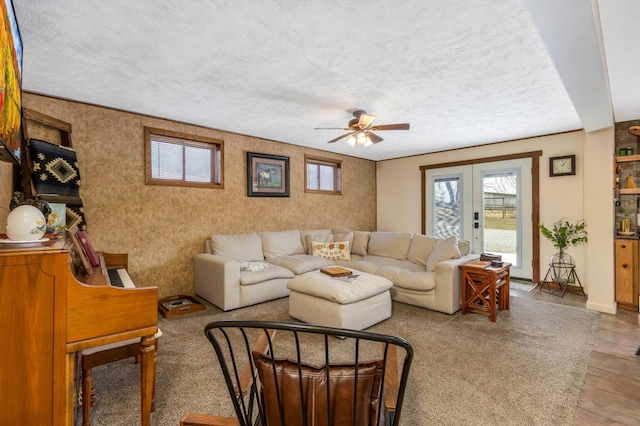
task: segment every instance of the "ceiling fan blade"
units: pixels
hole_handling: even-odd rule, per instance
[[[338,141],[344,138],[353,134],[353,132],[349,132],[349,133],[344,134],[334,139],[327,142],[328,143],[333,143]]]
[[[384,139],[375,134],[371,132],[367,132],[367,135],[368,137],[371,141],[374,144],[378,143],[384,140]]]
[[[323,127],[317,127],[313,129],[315,130],[322,129],[340,130],[351,130],[348,128],[342,128],[344,127],[339,128]]]
[[[363,129],[369,127],[371,123],[375,120],[376,116],[371,115],[364,113],[363,113],[359,116],[358,123],[358,127],[362,128]]]
[[[389,130],[409,130],[411,124],[407,123],[401,123],[399,124],[394,124],[382,125],[375,126],[370,129],[374,131]]]

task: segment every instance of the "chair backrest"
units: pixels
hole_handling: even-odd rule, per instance
[[[374,333],[287,322],[226,320],[213,322],[205,326],[205,333],[215,349],[240,425],[303,425],[398,425],[413,353],[411,344],[399,337]]]

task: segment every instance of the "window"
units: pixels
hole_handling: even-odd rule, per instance
[[[306,171],[305,176],[305,192],[313,193],[334,194],[338,195],[342,193],[342,162],[337,160],[305,156]]]
[[[151,185],[222,188],[223,142],[220,140],[145,127],[145,183]]]

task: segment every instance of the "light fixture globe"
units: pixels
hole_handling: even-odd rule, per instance
[[[6,227],[6,232],[9,239],[16,241],[36,241],[42,238],[46,229],[46,221],[42,212],[36,207],[29,205],[21,205],[11,211],[7,218]]]

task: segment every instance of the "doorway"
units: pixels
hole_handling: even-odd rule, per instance
[[[461,239],[470,241],[473,253],[488,252],[501,255],[504,261],[512,263],[511,276],[533,281],[533,201],[532,157],[518,159],[425,169],[424,184],[423,228],[428,235],[444,238],[454,235]]]

